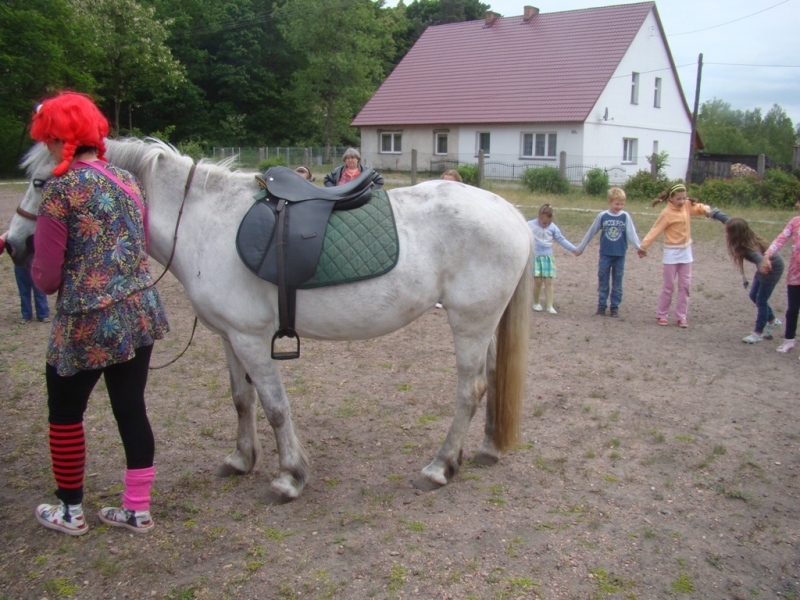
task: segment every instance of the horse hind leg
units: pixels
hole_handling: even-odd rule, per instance
[[[488,386],[486,395],[487,397],[484,435],[484,439],[481,447],[473,458],[473,461],[484,466],[494,466],[499,460],[501,453],[494,440],[496,423],[495,420],[497,398],[496,397],[496,380],[497,376],[496,363],[496,340],[494,336],[487,352],[487,364],[486,369]]]
[[[412,482],[415,487],[424,491],[431,491],[444,486],[459,472],[463,459],[463,445],[471,421],[475,413],[480,400],[487,389],[485,355],[471,362],[464,359],[459,360],[459,354],[469,355],[468,351],[459,352],[459,346],[457,342],[456,349],[458,368],[457,399],[455,416],[444,442],[433,461],[422,469],[420,476]]]
[[[236,448],[225,458],[223,463],[214,471],[217,476],[224,477],[249,473],[259,461],[262,450],[257,438],[256,421],[256,393],[254,387],[248,380],[246,371],[232,349],[228,342],[223,341],[228,365],[233,402],[237,412],[238,424]]]

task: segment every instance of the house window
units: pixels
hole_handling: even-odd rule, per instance
[[[557,133],[524,133],[522,137],[522,157],[527,158],[555,158],[557,154]]]
[[[400,153],[402,149],[401,141],[402,137],[402,132],[385,132],[381,134],[381,153]]]
[[[623,138],[623,157],[622,162],[627,163],[631,163],[635,164],[637,161],[637,152],[638,140],[631,138]]]
[[[654,107],[659,108],[661,107],[661,100],[662,78],[655,78],[654,102]]]
[[[631,96],[631,104],[638,104],[639,86],[639,73],[633,71],[632,75]]]
[[[477,137],[477,150],[476,155],[479,151],[483,150],[485,156],[488,156],[490,153],[490,132],[478,132]]]
[[[437,155],[448,155],[448,133],[436,133],[435,136],[434,153]]]

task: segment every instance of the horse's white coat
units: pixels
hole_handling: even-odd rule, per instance
[[[493,381],[495,364],[493,335],[515,290],[526,280],[532,245],[530,233],[522,215],[510,204],[494,194],[459,183],[432,181],[388,192],[397,223],[400,251],[397,266],[385,276],[355,283],[298,291],[296,326],[301,337],[331,340],[369,339],[392,332],[412,322],[439,301],[443,302],[454,338],[458,377],[456,414],[447,437],[435,459],[422,472],[421,486],[430,488],[446,484],[460,466],[463,441],[478,402]],[[287,501],[299,496],[308,478],[308,462],[293,427],[289,402],[275,361],[270,358],[270,340],[278,325],[277,288],[249,273],[239,258],[234,244],[237,228],[259,189],[252,175],[200,162],[187,198],[170,269],[184,287],[201,322],[222,337],[229,366],[232,392],[239,419],[236,449],[227,457],[219,473],[250,472],[262,451],[257,439],[254,386],[275,433],[281,471],[269,488],[275,500]],[[164,266],[173,248],[173,235],[191,161],[160,141],[109,141],[107,156],[112,163],[137,175],[146,189],[149,207],[151,256]],[[25,241],[33,232],[34,223],[15,215],[8,236],[17,261],[26,261]],[[53,165],[44,146],[36,145],[24,160],[31,179],[49,177]],[[492,438],[494,393],[491,388],[487,402],[486,438],[481,453],[492,462],[500,453]],[[42,191],[31,184],[21,207],[36,214]]]

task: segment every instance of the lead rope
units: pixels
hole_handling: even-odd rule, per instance
[[[154,287],[167,273],[175,254],[178,236],[178,231],[188,193],[196,170],[196,164],[193,163],[186,181],[182,203],[181,203],[174,231],[172,250],[164,270],[160,276],[153,283],[150,287]],[[188,343],[185,347],[175,358],[164,364],[154,367],[150,365],[149,370],[159,370],[167,367],[173,364],[184,355],[192,343],[199,317],[195,316],[191,333]]]

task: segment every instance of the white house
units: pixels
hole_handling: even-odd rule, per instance
[[[581,178],[584,169],[596,166],[612,170],[616,181],[650,166],[645,156],[665,150],[669,155],[668,176],[684,177],[691,150],[691,117],[654,2],[639,3],[544,14],[527,5],[522,16],[504,18],[489,11],[485,20],[430,26],[351,123],[360,128],[363,160],[377,169],[409,170],[412,150],[416,150],[420,169],[437,160],[476,162],[479,149],[483,149],[488,163],[558,166],[560,152],[566,153],[568,167],[575,165]]]

